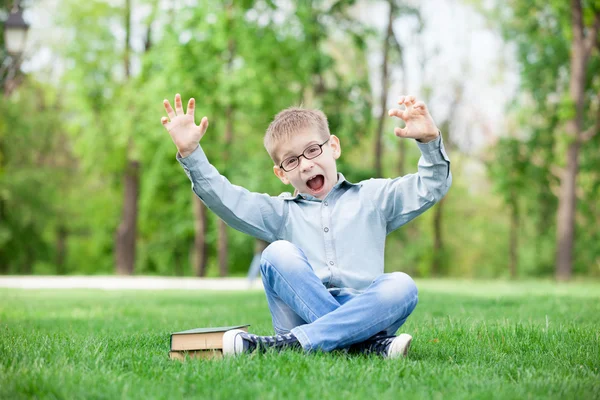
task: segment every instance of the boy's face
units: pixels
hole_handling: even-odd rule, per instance
[[[290,157],[296,157],[304,153],[311,157],[310,152],[318,153],[317,148],[312,146],[321,144],[325,141],[314,128],[307,128],[294,135],[288,140],[277,145],[275,152],[279,165],[274,165],[274,174],[285,184],[290,184],[301,193],[309,194],[319,199],[323,200],[337,182],[337,173],[336,160],[341,156],[341,149],[339,139],[332,134],[326,143],[322,145],[322,153],[314,158],[308,159],[304,156],[300,156],[298,165],[292,170],[289,166],[294,164],[287,163]]]

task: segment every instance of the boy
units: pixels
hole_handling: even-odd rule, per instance
[[[378,354],[390,358],[406,356],[412,337],[407,334],[393,336],[415,308],[418,300],[415,283],[407,274],[399,272],[384,274],[384,247],[386,235],[424,212],[443,197],[451,185],[450,162],[445,152],[439,131],[423,102],[416,102],[414,96],[401,96],[398,103],[406,108],[390,110],[388,114],[405,120],[406,128],[395,128],[396,136],[416,139],[422,153],[417,173],[394,179],[371,179],[355,184],[348,182],[336,168],[336,160],[342,155],[339,138],[330,134],[325,116],[321,111],[292,108],[279,112],[267,130],[263,143],[274,162],[273,172],[285,184],[291,184],[298,195],[273,197],[266,194],[252,193],[241,187],[233,185],[210,164],[198,143],[207,130],[208,121],[205,116],[198,127],[194,121],[195,99],[189,99],[187,114],[183,110],[181,98],[178,93],[175,97],[175,111],[166,99],[164,105],[169,118],[163,117],[161,122],[171,136],[178,150],[177,158],[191,181],[193,190],[208,207],[233,228],[271,243],[261,255],[261,273],[275,332],[275,336],[258,336],[238,330],[226,332],[223,341],[225,355],[295,347],[306,351],[344,349]]]

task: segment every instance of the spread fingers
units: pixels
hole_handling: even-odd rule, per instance
[[[170,120],[171,119],[175,118],[176,115],[175,112],[167,99],[166,98],[163,102],[164,106],[165,109]]]
[[[406,110],[395,109],[391,109],[388,111],[388,115],[390,116],[394,116],[402,119],[406,119],[407,117]]]
[[[190,98],[188,102],[187,111],[187,115],[194,116],[195,106],[195,100],[194,98]]]
[[[179,93],[175,95],[175,110],[177,114],[178,115],[182,115],[184,114],[183,109],[181,97]]]

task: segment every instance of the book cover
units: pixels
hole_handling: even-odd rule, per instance
[[[223,345],[222,340],[224,332],[234,329],[240,329],[247,332],[249,324],[244,325],[221,327],[217,327],[197,328],[179,332],[172,333],[170,339],[170,351],[176,351],[203,350],[222,349]]]

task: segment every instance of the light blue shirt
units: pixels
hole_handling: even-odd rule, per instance
[[[337,183],[322,201],[310,195],[301,193],[295,196],[287,193],[277,197],[251,192],[242,187],[232,184],[210,164],[201,146],[186,158],[176,156],[192,183],[192,188],[206,206],[233,228],[266,241],[288,240],[303,250],[317,275],[332,294],[339,295],[348,292],[360,292],[367,288],[375,278],[384,272],[384,250],[386,235],[415,218],[431,207],[447,193],[452,181],[449,160],[440,137],[426,144],[416,142],[422,154],[418,163],[418,172],[393,179],[371,179],[356,183],[349,183],[340,172]]]

